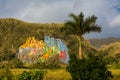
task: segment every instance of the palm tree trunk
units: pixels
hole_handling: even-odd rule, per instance
[[[79,48],[79,58],[82,59],[83,59],[83,53],[81,45]]]
[[[80,37],[79,42],[79,58],[82,59],[83,59],[84,55],[83,56],[82,45],[82,37]]]

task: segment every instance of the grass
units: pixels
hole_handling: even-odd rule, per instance
[[[112,73],[114,77],[112,80],[120,80],[120,69],[110,69],[110,70]]]
[[[17,80],[17,77],[24,71],[29,71],[29,69],[10,69],[11,72],[12,70],[13,76],[14,74],[13,80]]]
[[[71,78],[70,74],[64,69],[55,69],[53,70],[48,70],[48,71],[45,77],[45,80],[70,80]]]
[[[61,69],[47,69],[47,73],[44,78],[44,80],[70,80],[71,78],[70,74],[65,70],[65,68]],[[17,76],[23,72],[24,71],[28,71],[31,69],[10,69],[10,72],[11,70],[14,76],[14,80],[17,80]],[[112,80],[120,80],[120,69],[109,69],[112,73],[114,77]]]
[[[44,78],[44,80],[70,80],[71,78],[70,74],[64,69],[47,69],[47,73]],[[24,71],[29,71],[29,69],[10,69],[12,72],[14,76],[14,80],[17,80],[17,76],[20,74]]]

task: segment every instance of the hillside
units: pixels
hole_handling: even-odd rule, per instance
[[[111,64],[116,63],[120,63],[120,42],[115,42],[113,43],[109,43],[111,44],[101,46],[101,48],[99,48],[99,51],[103,52],[102,53],[98,55],[102,55],[104,59],[106,62]]]
[[[33,35],[36,39],[40,40],[44,39],[44,36],[48,36],[56,38],[59,38],[63,40],[66,44],[69,49],[69,54],[73,53],[77,54],[78,50],[78,37],[73,35],[65,35],[64,32],[61,32],[61,27],[65,26],[64,25],[63,23],[35,23],[24,22],[16,19],[10,18],[4,18],[0,19],[0,61],[9,60],[15,57],[16,53],[17,53],[20,46],[21,45],[25,42],[28,37],[33,37]]]
[[[64,40],[64,41],[69,49],[69,54],[77,54],[78,50],[78,37],[73,35],[68,35],[67,33],[67,35],[63,32],[61,32],[61,28],[65,25],[62,23],[34,23],[24,22],[16,19],[10,18],[1,18],[0,21],[0,60],[9,60],[13,58],[18,51],[18,49],[20,46],[21,45],[25,42],[28,37],[33,37],[33,36],[37,39],[39,40],[44,39],[44,36],[48,36],[56,38],[60,38],[60,39]],[[88,51],[95,51],[95,48],[90,45],[88,45],[90,46],[85,49],[85,51],[87,51],[88,54]]]
[[[120,42],[116,42],[112,43],[108,44],[110,45],[105,45],[101,46],[100,50],[106,52],[107,52],[111,55],[115,55],[120,54]]]
[[[8,60],[13,58],[18,51],[19,46],[25,42],[28,37],[30,37],[34,36],[35,38],[40,40],[44,38],[44,36],[48,35],[51,36],[55,37],[56,38],[63,38],[64,35],[59,35],[63,33],[60,32],[60,28],[64,25],[63,24],[53,23],[48,23],[44,24],[38,23],[34,23],[24,22],[16,19],[10,18],[3,18],[1,19],[0,20],[0,60]]]
[[[105,38],[97,39],[88,39],[90,43],[94,46],[98,48],[102,46],[102,45],[106,45],[111,43],[118,42],[120,41],[120,38],[110,37],[109,38]]]
[[[44,36],[50,36],[55,38],[59,38],[63,40],[69,49],[69,54],[77,54],[78,52],[78,46],[79,48],[78,41],[78,36],[70,35],[65,35],[65,33],[60,31],[62,30],[61,29],[64,25],[65,24],[51,23],[44,23],[46,24],[38,23],[34,23],[24,22],[16,19],[10,18],[6,18],[4,19],[0,19],[0,61],[10,60],[14,58],[16,54],[17,53],[20,46],[21,45],[25,42],[28,37],[33,37],[33,36],[38,40],[44,39]],[[86,41],[88,44],[86,45],[88,46],[83,46],[83,49],[86,54],[90,52],[96,53],[96,47],[100,47],[98,48],[100,49],[98,50],[103,52],[98,55],[102,55],[107,62],[106,58],[107,59],[110,60],[113,64],[114,61],[119,61],[120,45],[120,38],[107,38],[103,39],[91,39],[88,41],[90,42]],[[92,45],[89,44],[89,42],[91,43]],[[112,59],[113,61],[111,61],[111,57]],[[103,44],[105,46],[102,46]],[[100,48],[101,45],[102,47]],[[92,46],[96,46],[94,47]],[[116,42],[117,41],[119,42]],[[114,43],[115,42],[117,43]]]

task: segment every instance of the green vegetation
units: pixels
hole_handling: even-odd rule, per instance
[[[83,59],[79,59],[74,55],[73,54],[70,58],[72,59],[69,61],[69,66],[67,67],[68,73],[69,71],[71,75],[73,80],[111,80],[112,76],[113,77],[110,71],[108,71],[108,70],[105,63],[102,59],[97,56],[95,56],[91,54],[90,55],[89,53],[88,58]]]
[[[3,69],[1,69],[0,72],[0,80],[12,80],[13,79],[13,75],[11,71],[7,68]]]
[[[0,68],[23,68],[24,67],[23,64],[24,66],[23,62],[22,62],[18,59],[17,58],[13,58],[12,60],[0,62]]]
[[[69,75],[69,71],[68,73],[65,69],[47,69],[47,73],[45,73],[44,78],[46,80],[71,80],[72,79],[70,73]],[[12,80],[18,80],[19,75],[23,73],[24,71],[28,71],[29,73],[30,69],[10,69],[10,70],[12,74],[12,78],[11,76]],[[114,76],[112,80],[119,80],[120,78],[120,69],[110,69],[111,73],[112,71],[113,76]],[[2,70],[3,70],[3,69],[2,68]],[[1,70],[0,69],[0,71],[1,71]],[[35,71],[36,71],[36,70],[35,69]],[[9,75],[10,75],[10,74],[9,73]]]
[[[120,80],[120,69],[110,69],[110,70],[114,76],[115,77],[111,80]]]
[[[9,69],[10,68],[23,68],[23,64],[24,66],[23,62],[16,58],[14,58],[8,62]]]
[[[70,74],[64,69],[45,69],[44,72],[45,70],[44,76],[44,80],[70,80],[71,78]],[[10,69],[10,70],[14,76],[13,78],[14,80],[18,80],[18,77],[22,74],[23,74],[24,71],[28,72],[32,71],[29,69]],[[38,70],[39,72],[39,69],[34,69],[32,70],[37,71]],[[46,72],[47,72],[47,73],[46,74]]]
[[[30,71],[24,71],[19,75],[18,80],[43,80],[44,79],[45,71],[41,70],[37,70],[33,71],[34,70]]]
[[[118,65],[119,67],[120,63],[120,49],[119,45],[120,47],[120,42],[114,42],[116,43],[111,43],[108,45],[104,45],[100,47],[102,48],[99,48],[99,51],[101,51],[99,55],[99,56],[103,57],[104,60],[107,64],[115,66],[116,65],[117,66]]]

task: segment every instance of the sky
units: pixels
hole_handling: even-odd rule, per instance
[[[88,34],[84,35],[84,37],[89,38],[98,38],[115,37],[120,37],[120,0],[0,0],[0,18],[14,18],[25,21],[29,22],[42,23],[57,23],[66,22],[64,21],[71,19],[67,16],[71,13],[73,13],[77,15],[81,12],[83,12],[85,16],[86,17],[94,15],[98,17],[97,22],[97,24],[101,26],[102,30],[102,32],[100,33],[93,33],[95,32]]]

